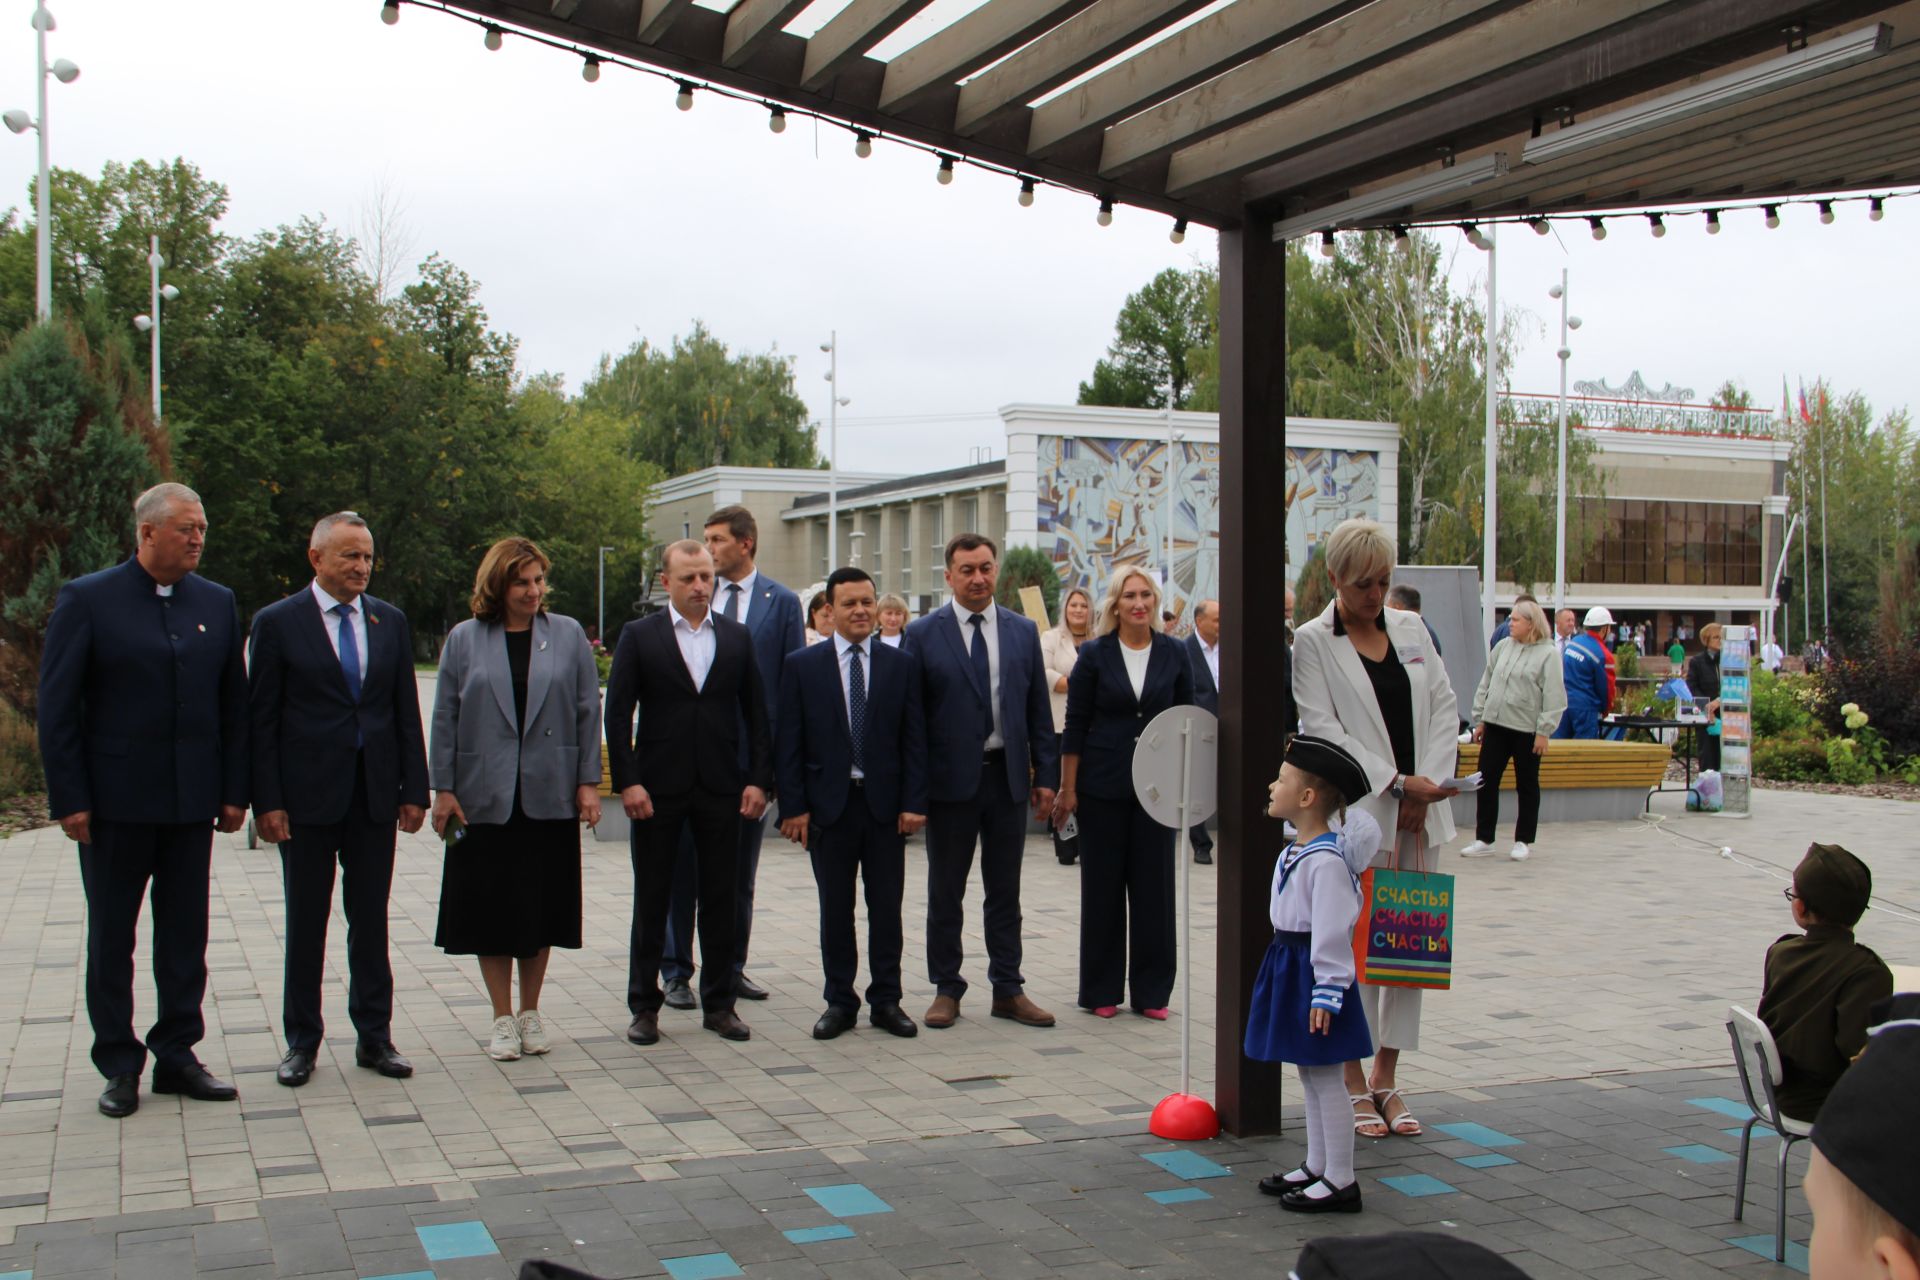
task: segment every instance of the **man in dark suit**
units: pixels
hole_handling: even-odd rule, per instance
[[[1034,622],[994,604],[998,548],[989,538],[971,532],[956,535],[945,547],[945,576],[953,601],[909,625],[905,645],[919,658],[929,740],[928,905],[928,968],[937,994],[924,1019],[929,1028],[951,1027],[968,985],[962,974],[963,901],[978,842],[985,895],[983,908],[993,1014],[1033,1026],[1053,1026],[1055,1018],[1024,994],[1020,880],[1028,803],[1036,816],[1050,809],[1058,779],[1058,752],[1044,663]]]
[[[247,706],[241,632],[233,593],[195,574],[208,530],[199,496],[184,485],[166,483],[143,492],[134,506],[138,543],[133,558],[63,585],[48,627],[38,687],[38,728],[51,814],[77,844],[88,909],[86,997],[94,1038],[91,1058],[108,1082],[98,1108],[115,1119],[138,1108],[138,1083],[149,1052],[154,1057],[153,1090],[209,1101],[231,1101],[238,1090],[210,1075],[193,1051],[203,1037],[212,833],[239,830],[247,801]],[[133,959],[136,925],[151,884],[152,950],[159,1017],[142,1041],[133,1028]]]
[[[786,655],[805,646],[804,621],[796,594],[756,569],[757,524],[751,512],[741,506],[727,506],[708,516],[703,533],[716,570],[716,598],[711,607],[721,617],[744,623],[752,635],[754,655],[767,699],[769,738],[778,742],[777,702]],[[676,862],[661,975],[669,1008],[693,1008],[691,951],[698,864],[690,841],[684,838]],[[733,979],[738,997],[764,1001],[768,992],[744,973],[753,922],[755,888],[765,825],[765,817],[741,821],[735,902]],[[743,725],[741,767],[748,767],[746,737]]]
[[[832,1039],[854,1026],[861,1001],[853,985],[859,959],[854,914],[856,880],[864,879],[868,918],[869,984],[866,993],[872,1025],[906,1038],[917,1034],[917,1024],[900,1007],[905,838],[926,823],[926,738],[916,659],[910,651],[874,642],[878,600],[872,579],[859,568],[840,568],[828,577],[826,590],[833,607],[834,633],[831,640],[793,654],[782,678],[777,756],[782,834],[809,850],[819,896],[826,1011],[812,1029],[815,1039]]]
[[[252,783],[257,835],[280,845],[286,914],[283,1022],[288,1048],[275,1076],[280,1084],[296,1088],[310,1080],[324,1035],[321,986],[337,859],[348,931],[349,1013],[357,1034],[356,1063],[396,1079],[411,1076],[412,1067],[391,1044],[392,980],[387,924],[397,828],[412,834],[422,827],[428,802],[426,758],[408,620],[398,609],[365,593],[374,567],[374,543],[366,521],[354,512],[324,516],[313,528],[308,553],[315,576],[309,588],[263,609],[253,621],[249,667],[253,754]]]
[[[611,779],[632,825],[630,840],[635,881],[628,989],[630,1042],[656,1044],[663,993],[658,982],[674,865],[683,830],[690,827],[698,861],[698,926],[702,966],[700,990],[704,1027],[732,1040],[748,1040],[751,1031],[736,1015],[732,969],[739,826],[763,817],[773,780],[765,698],[748,628],[711,612],[715,576],[712,557],[699,542],[684,539],[666,547],[661,574],[669,606],[623,628],[609,678],[605,717]]]
[[[1219,685],[1220,658],[1219,645],[1221,623],[1219,601],[1207,598],[1196,604],[1193,615],[1193,629],[1185,642],[1193,677],[1194,704],[1218,717],[1220,710]],[[1204,821],[1191,827],[1190,838],[1195,863],[1212,864],[1213,840]]]

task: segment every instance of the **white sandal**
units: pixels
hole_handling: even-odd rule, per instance
[[[1420,1136],[1424,1131],[1422,1124],[1412,1113],[1399,1088],[1373,1092],[1371,1098],[1391,1133],[1397,1136]],[[1388,1106],[1394,1099],[1400,1099],[1403,1110],[1399,1116],[1390,1120],[1386,1119]]]
[[[1350,1105],[1355,1106],[1364,1101],[1374,1108],[1374,1114],[1369,1116],[1356,1113],[1353,1118],[1355,1135],[1375,1139],[1383,1138],[1390,1135],[1391,1127],[1380,1111],[1374,1095],[1371,1093],[1349,1094]],[[1385,1131],[1378,1133],[1367,1132],[1365,1126],[1379,1125]]]

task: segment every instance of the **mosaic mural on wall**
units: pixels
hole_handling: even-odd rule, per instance
[[[1137,562],[1158,573],[1166,561],[1167,440],[1044,436],[1038,437],[1037,490],[1040,545],[1057,563],[1064,586],[1082,586],[1099,596],[1115,562]],[[1173,573],[1166,601],[1184,632],[1193,602],[1218,594],[1220,453],[1218,444],[1176,441],[1173,446]],[[1378,455],[1371,452],[1288,448],[1286,484],[1288,560],[1295,565],[1342,520],[1353,514],[1377,515],[1379,508]]]

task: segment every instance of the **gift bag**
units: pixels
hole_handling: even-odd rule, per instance
[[[1363,906],[1355,927],[1353,943],[1358,981],[1378,986],[1448,989],[1451,982],[1454,894],[1454,876],[1401,869],[1401,849],[1409,838],[1415,846],[1417,863],[1424,862],[1424,834],[1397,832],[1392,866],[1369,868],[1360,876]]]

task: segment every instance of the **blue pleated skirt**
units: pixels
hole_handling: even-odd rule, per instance
[[[1373,1053],[1372,1039],[1356,984],[1348,984],[1341,1011],[1333,1017],[1329,1034],[1313,1034],[1308,1027],[1314,981],[1310,933],[1276,931],[1256,978],[1243,1048],[1249,1058],[1313,1066],[1332,1065],[1365,1059]]]

